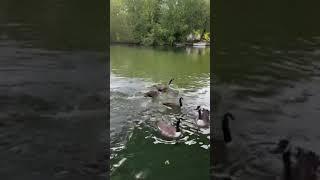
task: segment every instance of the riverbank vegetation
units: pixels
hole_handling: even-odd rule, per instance
[[[151,45],[155,46],[160,45],[176,45],[182,43],[188,43],[203,41],[210,42],[210,0],[111,0],[110,5],[110,39],[112,43],[129,43],[145,45]]]

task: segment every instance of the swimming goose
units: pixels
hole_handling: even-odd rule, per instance
[[[301,148],[295,148],[294,150],[292,146],[291,146],[289,141],[285,139],[279,141],[278,146],[276,149],[271,152],[277,154],[281,153],[282,155],[282,160],[284,169],[283,170],[283,179],[286,180],[317,180],[317,170],[320,164],[319,156],[317,156],[314,152],[310,151],[305,151]],[[296,161],[292,161],[293,158]]]
[[[203,107],[202,112],[201,114],[201,110],[200,106],[196,106],[198,107],[194,110],[197,110],[198,112],[198,116],[196,120],[196,125],[201,128],[208,128],[210,123],[209,124],[209,119],[210,111],[206,109],[204,109]]]
[[[235,120],[234,116],[230,113],[228,112],[225,114],[224,115],[222,122],[222,128],[223,132],[224,140],[227,144],[232,142],[232,140],[229,124],[229,119],[234,120]]]
[[[180,128],[180,123],[182,119],[183,118],[177,118],[178,121],[177,122],[175,126],[174,126],[163,121],[159,121],[157,124],[158,129],[159,129],[161,134],[166,137],[171,138],[177,138],[181,136],[182,134]]]
[[[167,92],[167,90],[168,90],[170,85],[174,79],[173,78],[169,80],[171,81],[168,82],[168,85],[164,85],[160,84],[161,85],[156,85],[154,86],[158,91],[163,92]]]
[[[177,109],[178,110],[179,108],[180,110],[183,104],[182,103],[183,98],[181,96],[179,99],[179,104],[170,102],[166,102],[162,103],[164,105],[172,109]]]
[[[241,148],[239,144],[237,144],[237,147],[234,146],[233,146],[232,138],[231,136],[229,124],[229,119],[230,117],[233,121],[235,119],[233,115],[232,114],[228,112],[227,114],[226,112],[222,118],[222,128],[220,129],[213,130],[213,148],[214,148],[212,156],[216,158],[213,158],[213,163],[217,165],[213,167],[216,170],[220,169],[223,165],[233,160],[233,159],[238,157],[242,152]],[[234,147],[237,149],[235,150],[234,151]],[[218,128],[215,126],[214,126],[214,127]]]
[[[157,97],[159,95],[159,91],[155,90],[152,90],[144,94],[144,97]]]

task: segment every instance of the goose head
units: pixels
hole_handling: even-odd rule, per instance
[[[168,85],[170,85],[174,79],[173,77],[168,83]]]

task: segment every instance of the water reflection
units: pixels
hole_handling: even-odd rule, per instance
[[[1,179],[83,179],[83,177],[90,179],[106,178],[108,169],[105,168],[107,160],[105,145],[109,145],[105,139],[110,135],[106,127],[106,92],[105,76],[106,56],[105,52],[107,44],[105,39],[107,32],[105,13],[106,4],[101,0],[102,4],[82,2],[74,0],[34,0],[30,1],[2,0],[0,4],[0,127],[1,134],[0,139],[1,168]]]
[[[239,144],[238,149],[232,149],[230,153],[235,160],[218,164],[218,168],[215,172],[216,175],[221,175],[231,176],[238,179],[273,179],[280,176],[283,165],[280,156],[271,155],[268,151],[280,138],[288,138],[296,145],[320,154],[320,145],[318,141],[318,136],[314,133],[318,126],[316,120],[320,113],[315,102],[320,100],[316,92],[319,88],[319,59],[316,53],[320,46],[319,35],[319,25],[314,25],[310,19],[319,12],[312,6],[317,6],[318,2],[306,3],[295,1],[294,3],[276,2],[277,6],[273,8],[272,13],[268,13],[273,3],[268,2],[264,3],[247,3],[239,2],[231,7],[225,2],[216,3],[216,36],[220,38],[216,42],[215,66],[213,66],[216,78],[215,92],[218,99],[215,104],[217,124],[219,126],[221,115],[227,111],[231,111],[238,119],[231,124],[235,142]],[[221,6],[223,5],[233,11],[232,15]],[[217,155],[218,151],[214,151],[213,156]]]
[[[9,39],[21,42],[23,47],[38,47],[52,49],[65,49],[74,50],[78,49],[95,50],[105,50],[107,45],[105,37],[108,31],[105,20],[105,15],[106,16],[104,3],[85,3],[73,0],[61,0],[47,1],[35,0],[28,2],[22,2],[15,0],[2,0],[0,6],[0,36],[2,40]]]
[[[163,49],[158,49],[133,47],[113,46],[111,48],[112,53],[111,54],[111,72],[118,75],[125,77],[143,78],[155,82],[167,83],[171,78],[175,78],[174,85],[181,88],[198,87],[200,88],[208,86],[208,82],[210,69],[210,49],[186,49],[180,48],[176,50],[172,49],[167,50]],[[192,52],[189,55],[185,52]],[[200,51],[202,55],[197,55]]]

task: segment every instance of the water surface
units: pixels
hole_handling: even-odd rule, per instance
[[[215,176],[228,175],[243,179],[270,179],[281,175],[282,166],[281,157],[271,155],[268,151],[282,138],[290,139],[293,144],[320,154],[319,131],[319,125],[318,118],[320,114],[319,106],[320,98],[318,94],[319,88],[319,69],[320,65],[319,56],[320,41],[319,37],[320,27],[311,20],[316,15],[315,4],[300,2],[296,1],[288,4],[277,2],[257,3],[246,1],[232,5],[225,3],[216,3],[216,33],[217,39],[213,70],[216,84],[214,90],[217,97],[214,104],[216,108],[215,124],[219,124],[222,114],[229,110],[235,115],[236,121],[231,122],[231,128],[234,136],[234,140],[238,145],[236,149],[231,149],[230,159],[216,164]],[[232,16],[222,7],[228,7],[229,11],[233,10],[234,14]],[[215,156],[217,150],[212,153],[218,162],[219,157]]]
[[[105,126],[106,122],[106,84],[105,70],[106,62],[105,57],[106,41],[105,8],[103,4],[86,3],[70,0],[58,0],[48,1],[36,0],[30,1],[2,0],[0,4],[0,151],[0,169],[1,179],[86,179],[105,179],[107,174],[105,151],[106,139],[108,132]]]
[[[194,122],[196,115],[195,109],[197,105],[210,109],[210,49],[186,48],[155,48],[120,46],[111,46],[111,68],[110,101],[111,151],[111,179],[200,179],[209,179],[209,130],[202,130],[195,127]],[[184,115],[185,120],[181,121],[183,136],[179,141],[169,140],[161,136],[156,127],[156,122],[162,119],[170,123],[176,123],[175,117]],[[153,84],[162,83],[166,83],[172,78],[174,78],[172,87],[173,91],[163,95],[159,98],[154,100],[150,98],[143,97],[143,93],[148,91]],[[171,112],[162,106],[160,102],[178,102],[179,97],[184,97],[183,106],[181,113]]]

